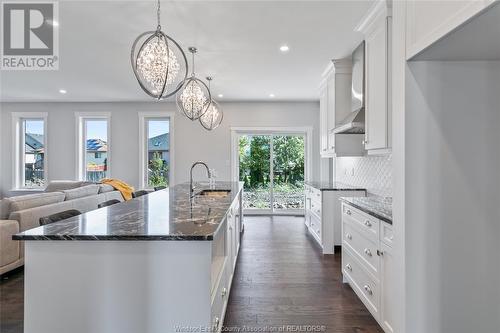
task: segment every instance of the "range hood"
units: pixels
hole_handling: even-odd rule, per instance
[[[363,41],[354,51],[352,55],[352,62],[353,66],[352,71],[351,107],[351,111],[339,124],[332,132],[336,134],[365,134],[365,108],[364,103],[365,71],[364,65],[365,63],[365,45]]]

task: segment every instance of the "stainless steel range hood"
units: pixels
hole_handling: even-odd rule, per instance
[[[365,45],[363,41],[355,50],[352,55],[352,62],[353,66],[352,71],[351,107],[351,113],[345,118],[339,124],[332,132],[336,134],[365,134],[365,109],[364,98],[365,76],[364,60],[365,54]]]
[[[365,134],[365,115],[364,108],[357,111],[351,112],[351,114],[342,121],[340,125],[336,127],[333,131],[333,133],[338,134]]]

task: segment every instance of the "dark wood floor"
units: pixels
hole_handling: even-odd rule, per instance
[[[311,237],[307,235],[302,218],[288,217],[247,217],[240,255],[230,296],[225,322],[226,326],[261,328],[268,327],[270,331],[276,331],[276,327],[284,325],[313,325],[324,326],[324,332],[357,332],[382,333],[381,329],[348,285],[342,284],[340,269],[340,256],[322,256],[317,246]],[[23,333],[23,271],[20,269],[1,278],[0,285],[0,333]]]
[[[323,256],[311,236],[307,235],[302,218],[286,217],[246,217],[245,229],[225,320],[225,326],[269,327],[269,331],[275,331],[272,327],[287,325],[315,325],[324,326],[324,332],[383,332],[371,315],[349,286],[342,283],[340,255]]]

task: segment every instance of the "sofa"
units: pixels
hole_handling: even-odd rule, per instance
[[[54,181],[49,184],[44,192],[7,198],[0,201],[0,275],[23,265],[24,261],[24,247],[21,241],[12,240],[12,235],[39,226],[39,218],[71,209],[75,209],[83,213],[97,209],[99,204],[109,200],[116,199],[120,201],[124,200],[121,194],[109,185],[103,184],[93,184],[85,182],[69,181]]]

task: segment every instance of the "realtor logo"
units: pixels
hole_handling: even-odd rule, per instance
[[[2,47],[0,68],[4,70],[57,70],[59,61],[58,54],[58,30],[57,26],[58,18],[58,2],[38,2],[34,3],[18,1],[14,2],[2,2]]]

